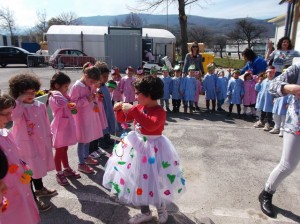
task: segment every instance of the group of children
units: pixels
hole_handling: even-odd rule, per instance
[[[27,223],[33,224],[39,222],[39,211],[46,211],[52,207],[39,199],[54,196],[58,193],[44,186],[43,179],[49,171],[56,170],[56,179],[59,185],[66,186],[70,184],[67,178],[81,178],[80,174],[70,166],[68,159],[68,147],[77,143],[78,171],[87,174],[93,173],[94,169],[89,165],[97,165],[99,161],[95,159],[95,153],[104,153],[99,146],[104,142],[108,145],[113,145],[114,141],[110,138],[110,134],[116,134],[119,127],[115,118],[115,112],[119,123],[123,124],[134,120],[134,131],[129,133],[124,139],[119,139],[120,143],[114,147],[112,155],[109,159],[103,180],[103,185],[119,196],[120,200],[137,206],[141,206],[142,214],[132,217],[128,223],[140,223],[153,218],[148,205],[154,205],[158,208],[159,223],[165,223],[168,218],[166,205],[185,192],[185,181],[183,177],[178,156],[172,144],[166,137],[162,136],[166,115],[164,110],[158,105],[157,100],[163,97],[164,92],[162,79],[151,76],[133,78],[133,67],[127,68],[125,77],[121,78],[116,67],[112,72],[112,81],[107,81],[110,72],[106,64],[100,61],[95,64],[87,63],[83,66],[83,76],[70,87],[71,81],[69,76],[62,72],[58,72],[52,77],[46,104],[35,99],[35,93],[40,89],[41,83],[35,75],[29,74],[19,74],[9,80],[10,95],[0,95],[0,146],[8,160],[8,172],[0,182],[0,189],[3,194],[2,211],[0,215],[1,223]],[[51,108],[53,119],[50,124],[47,112],[47,105]],[[10,121],[14,121],[11,132],[5,128]],[[139,104],[134,107],[133,102],[137,100]],[[55,149],[53,157],[52,147]]]

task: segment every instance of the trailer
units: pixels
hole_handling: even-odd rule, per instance
[[[88,55],[107,62],[111,66],[117,66],[122,70],[123,70],[130,65],[136,68],[142,66],[142,62],[145,58],[145,51],[151,51],[155,57],[155,61],[158,61],[160,57],[167,56],[173,61],[175,57],[175,48],[176,38],[172,33],[164,29],[142,28],[117,27],[109,26],[85,26],[63,25],[53,25],[47,31],[46,36],[48,45],[49,55],[53,54],[57,49],[64,48],[71,48],[80,50],[84,52]]]

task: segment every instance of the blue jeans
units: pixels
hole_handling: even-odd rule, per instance
[[[91,143],[78,143],[77,151],[79,162],[80,165],[84,164],[86,158],[88,158],[89,152],[89,144]]]

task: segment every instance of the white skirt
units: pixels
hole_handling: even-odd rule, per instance
[[[150,136],[142,135],[135,131],[131,131],[124,139],[124,140],[114,147],[113,152],[107,163],[103,179],[103,186],[112,190],[110,192],[117,194],[121,202],[138,206],[148,205],[161,206],[162,203],[170,203],[182,195],[185,191],[185,180],[179,162],[179,158],[175,149],[171,142],[164,135]]]

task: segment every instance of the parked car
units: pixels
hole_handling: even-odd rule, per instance
[[[44,58],[34,53],[31,53],[26,50],[22,48],[11,46],[0,46],[0,66],[5,67],[9,64],[25,64],[29,66],[30,67],[35,67],[41,65],[39,64],[44,64],[45,61]]]
[[[49,66],[50,64],[53,68],[57,68],[61,69],[65,67],[82,67],[86,62],[90,62],[93,64],[95,63],[96,59],[93,57],[87,56],[86,54],[79,50],[75,49],[59,49],[54,52],[54,54],[50,57],[49,62]]]

